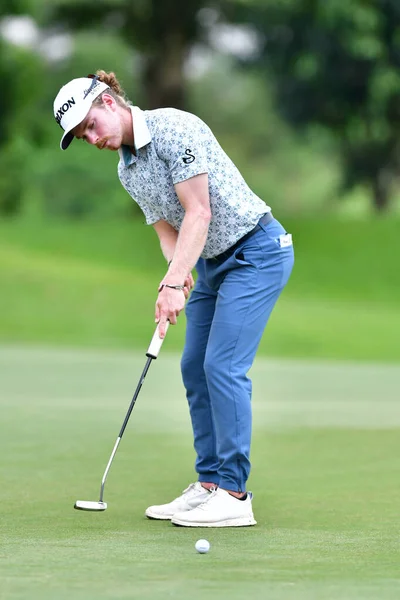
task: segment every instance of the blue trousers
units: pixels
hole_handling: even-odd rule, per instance
[[[274,219],[266,225],[260,224],[258,231],[238,245],[233,252],[227,252],[214,259],[199,259],[196,267],[198,278],[186,307],[187,324],[185,345],[181,363],[182,376],[187,395],[194,437],[194,446],[196,454],[196,469],[199,481],[212,482],[229,491],[245,492],[250,470],[250,452],[252,425],[251,399],[252,385],[247,374],[253,362],[262,335],[272,310],[291,273],[294,260],[293,246],[283,236],[286,232],[278,220]]]

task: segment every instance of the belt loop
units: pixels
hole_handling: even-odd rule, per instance
[[[272,212],[267,212],[261,217],[259,223],[266,225],[270,223],[274,218],[272,214]]]

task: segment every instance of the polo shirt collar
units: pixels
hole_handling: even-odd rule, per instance
[[[132,115],[134,139],[135,148],[136,152],[151,142],[152,137],[147,125],[144,112],[138,106],[130,106],[130,108]],[[133,154],[128,146],[122,145],[118,151],[121,160],[124,162],[125,166],[128,166],[137,160],[137,157]]]

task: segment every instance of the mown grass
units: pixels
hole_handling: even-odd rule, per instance
[[[391,366],[258,359],[254,371],[254,431],[250,488],[254,493],[254,511],[259,525],[250,529],[194,530],[174,527],[169,523],[146,520],[143,513],[147,505],[168,500],[194,479],[190,427],[179,371],[179,356],[167,352],[170,343],[167,339],[158,360],[152,364],[107,480],[105,498],[110,505],[105,513],[85,513],[72,510],[75,500],[98,500],[100,480],[144,363],[144,353],[33,348],[0,346],[0,435],[3,457],[0,469],[2,488],[0,555],[0,598],[7,600],[105,600],[129,598],[154,600],[216,597],[236,600],[250,595],[257,600],[338,600],[397,599],[400,594],[398,520],[399,488],[398,484],[400,412],[398,406],[399,367]],[[209,555],[196,554],[194,542],[203,536],[212,543]]]
[[[139,220],[130,222],[122,221],[66,223],[55,221],[20,221],[0,222],[0,275],[2,282],[2,293],[0,297],[0,340],[109,347],[137,348],[147,343],[149,327],[152,322],[157,286],[166,269],[155,233]],[[400,298],[400,275],[397,266],[398,247],[396,219],[376,219],[363,221],[317,220],[285,221],[285,226],[294,234],[296,259],[293,275],[274,312],[260,348],[260,353],[271,356],[320,357],[399,361],[400,351],[396,331],[400,331],[400,314],[397,309]],[[182,325],[171,332],[172,348],[181,348],[184,334],[184,317],[180,317]]]

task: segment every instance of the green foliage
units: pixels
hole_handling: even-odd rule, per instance
[[[35,146],[39,146],[43,140],[43,132],[42,123],[39,117],[40,95],[40,88],[34,84],[36,78],[40,79],[43,75],[42,61],[35,55],[25,49],[19,48],[6,43],[0,38],[0,78],[4,83],[0,96],[0,214],[7,215],[14,215],[20,211],[23,203],[23,198],[28,179],[26,167],[29,161],[29,154]]]
[[[240,3],[234,18],[253,22],[265,39],[264,50],[258,60],[259,65],[273,75],[276,88],[276,106],[286,120],[298,128],[317,123],[332,131],[340,139],[340,152],[344,173],[343,184],[346,191],[361,182],[367,184],[372,191],[375,204],[378,209],[386,209],[392,190],[393,180],[400,168],[398,139],[400,135],[400,79],[398,72],[400,65],[400,43],[398,33],[400,22],[400,7],[396,0],[375,1],[367,4],[362,0],[339,2],[332,0],[319,0],[311,3],[306,0],[292,2],[268,2],[265,6],[257,2]]]
[[[52,3],[53,11],[49,19],[66,24],[74,30],[86,29],[89,25],[119,32],[127,43],[132,44],[139,49],[153,52],[156,45],[162,46],[165,42],[163,35],[170,30],[180,29],[185,40],[190,41],[196,36],[196,24],[195,17],[199,9],[205,4],[204,0],[196,0],[181,4],[173,0],[165,0],[161,3],[157,0],[141,0],[133,3],[128,0],[104,0],[100,2],[93,0],[81,0],[72,2],[68,0],[58,0]]]
[[[36,141],[39,136],[40,126],[32,117],[32,113],[37,107],[40,100],[40,88],[34,84],[35,78],[40,79],[43,75],[42,61],[38,57],[25,49],[6,43],[0,37],[0,50],[1,54],[0,67],[0,78],[7,83],[2,88],[0,99],[0,145],[8,143],[12,137],[21,132],[25,135],[27,140]]]
[[[43,54],[43,45],[29,50],[12,46],[0,38],[0,75],[5,82],[0,100],[0,211],[3,215],[42,210],[54,214],[79,217],[131,212],[132,203],[117,185],[114,161],[74,146],[73,157],[58,150],[59,129],[54,127],[51,104],[58,89],[69,79],[102,68],[115,71],[133,102],[145,108],[166,104],[188,108],[205,118],[253,188],[267,202],[285,212],[314,212],[338,207],[336,200],[341,192],[347,200],[340,212],[365,211],[367,190],[372,190],[376,206],[388,206],[390,194],[395,191],[399,152],[400,100],[398,5],[394,0],[364,2],[248,0],[217,2],[228,22],[244,22],[256,28],[267,41],[256,71],[236,68],[233,61],[213,51],[213,65],[205,75],[186,79],[184,72],[185,60],[194,43],[208,44],[206,28],[200,26],[196,17],[200,8],[215,6],[202,0],[194,2],[109,0],[105,2],[58,0],[10,2],[2,6],[3,14],[32,14],[41,28],[40,40],[54,32],[71,34],[72,53],[58,62]],[[17,174],[16,160],[24,160],[23,174]],[[107,193],[95,194],[100,185]]]
[[[121,211],[128,215],[128,207],[132,206],[133,202],[125,192],[118,186],[115,160],[110,160],[110,156],[92,156],[91,161],[87,155],[87,149],[78,149],[73,152],[66,152],[61,161],[53,161],[54,151],[48,150],[42,153],[36,167],[35,182],[41,192],[43,212],[47,215],[78,219],[96,215],[104,217],[117,214]]]
[[[23,201],[23,195],[26,184],[25,172],[21,168],[24,158],[27,158],[27,153],[20,152],[20,145],[16,143],[8,143],[3,146],[3,156],[1,166],[1,170],[8,175],[0,177],[0,214],[4,216],[10,216],[18,214],[21,210]]]
[[[11,14],[22,15],[27,13],[31,7],[31,3],[30,0],[2,0],[0,7],[0,17],[7,16]]]
[[[273,87],[252,70],[240,70],[232,59],[216,57],[210,70],[200,78],[192,80],[189,89],[189,107],[209,124],[223,147],[241,171],[249,185],[266,202],[284,214],[314,214],[337,209],[336,190],[340,176],[340,168],[335,155],[335,144],[322,130],[311,132],[302,138],[296,135],[277,113],[273,105]]]
[[[69,218],[79,218],[122,214],[131,215],[135,213],[135,204],[119,184],[116,172],[118,156],[99,152],[76,141],[66,153],[58,149],[62,131],[55,123],[53,115],[53,100],[60,86],[73,77],[92,72],[98,68],[111,69],[120,60],[119,76],[128,93],[134,98],[140,100],[140,89],[135,75],[132,71],[131,54],[124,44],[113,35],[99,39],[94,32],[83,32],[76,36],[72,56],[60,64],[46,63],[36,54],[14,46],[7,46],[7,54],[3,56],[3,68],[7,65],[15,74],[10,87],[10,109],[8,113],[8,127],[12,135],[2,151],[0,166],[0,211],[4,216],[19,213],[38,213]]]
[[[87,30],[89,24],[102,34],[107,34],[111,31],[120,37],[130,48],[143,53],[141,74],[148,107],[173,106],[180,108],[185,108],[185,81],[183,75],[184,60],[191,45],[197,37],[197,28],[196,15],[200,8],[205,4],[204,0],[193,0],[189,2],[179,3],[174,0],[142,0],[138,3],[127,0],[111,0],[100,2],[93,0],[83,0],[72,2],[64,0],[54,1],[52,10],[48,16],[49,23],[56,23],[73,31]]]

